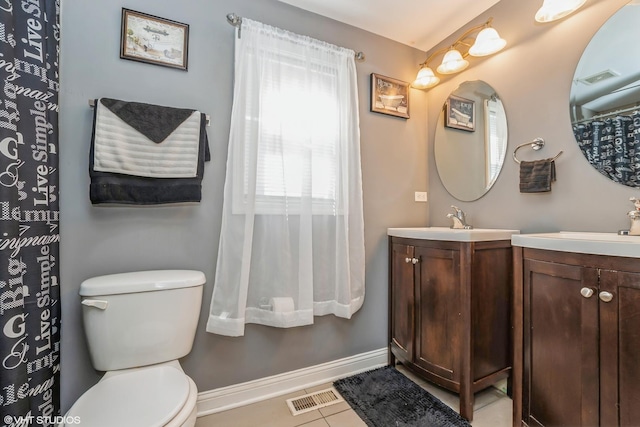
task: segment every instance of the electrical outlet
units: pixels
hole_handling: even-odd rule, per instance
[[[427,202],[427,192],[415,192],[415,201],[418,202]]]

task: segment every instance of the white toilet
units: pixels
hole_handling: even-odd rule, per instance
[[[64,417],[69,426],[104,427],[191,427],[195,425],[197,390],[195,383],[183,371],[177,360],[191,351],[200,311],[203,285],[206,279],[203,272],[189,270],[157,270],[108,275],[88,279],[81,284],[80,293],[82,298],[84,326],[94,369],[107,372],[99,382],[81,396]]]

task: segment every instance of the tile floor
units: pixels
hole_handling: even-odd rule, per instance
[[[336,404],[296,416],[292,416],[286,403],[286,399],[329,388],[332,384],[326,384],[245,406],[199,418],[196,423],[196,427],[366,427],[366,425],[350,407],[346,402]],[[473,427],[510,427],[512,423],[512,402],[510,397],[492,387],[476,394],[475,398]],[[445,403],[458,411],[458,396],[448,391],[426,382],[414,376],[401,366],[397,366],[398,370]]]

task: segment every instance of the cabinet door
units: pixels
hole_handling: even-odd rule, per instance
[[[415,247],[415,255],[419,260],[416,273],[417,296],[416,349],[416,358],[415,363],[430,372],[450,380],[459,381],[458,363],[461,346],[459,328],[461,316],[459,264],[459,251]]]
[[[637,426],[640,421],[640,284],[640,274],[610,271],[602,271],[600,280],[601,352],[600,394],[601,398],[601,426]]]
[[[413,361],[413,349],[415,316],[414,279],[414,265],[411,261],[414,257],[414,246],[392,243],[391,272],[391,325],[390,329],[391,337],[391,342],[393,350],[398,353],[397,356],[409,361]]]
[[[524,332],[523,421],[530,426],[595,426],[599,425],[598,296],[598,274],[596,269],[526,259],[524,263]],[[584,288],[587,298],[581,294]]]

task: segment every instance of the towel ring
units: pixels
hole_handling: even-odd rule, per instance
[[[513,158],[516,163],[520,164],[521,162],[516,156],[516,152],[521,148],[526,146],[530,146],[534,151],[540,150],[546,144],[543,138],[537,137],[533,141],[521,144],[516,147],[513,153]],[[560,151],[556,156],[550,160],[555,161],[564,151]]]

